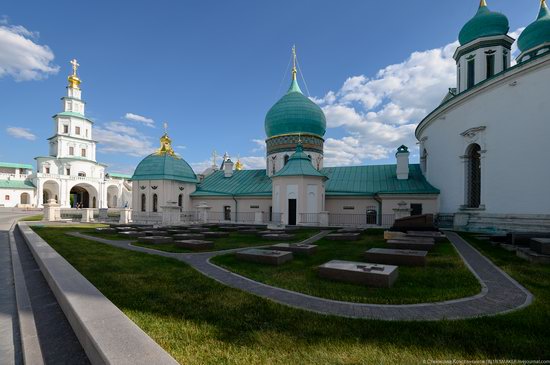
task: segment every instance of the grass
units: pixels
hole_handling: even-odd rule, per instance
[[[483,247],[483,251],[536,295],[534,304],[523,310],[500,316],[458,321],[422,322],[388,322],[331,317],[289,308],[225,286],[205,277],[181,262],[171,259],[120,249],[83,239],[76,241],[59,230],[39,227],[34,229],[129,317],[182,364],[418,364],[424,361],[462,359],[466,360],[487,359],[550,359],[550,267],[521,262],[510,254]]]
[[[211,261],[216,264],[242,275],[267,284],[324,298],[355,302],[391,304],[405,304],[443,301],[475,295],[481,291],[480,284],[464,264],[452,245],[448,242],[437,244],[435,250],[428,255],[428,265],[424,267],[399,267],[399,277],[392,288],[372,288],[360,285],[332,281],[318,277],[316,267],[333,259],[364,262],[363,253],[371,247],[386,247],[382,230],[368,230],[359,241],[339,242],[324,239],[315,243],[318,247],[315,255],[310,256],[295,254],[293,260],[280,266],[273,266],[241,261],[233,254],[214,257]]]
[[[19,220],[22,221],[42,221],[43,219],[43,214],[39,214],[37,215],[33,215],[25,217]]]
[[[244,234],[237,232],[230,232],[229,237],[207,239],[214,242],[214,248],[205,251],[215,251],[231,249],[264,245],[278,243],[253,235]],[[150,244],[135,242],[134,245],[169,252],[196,252],[188,249],[179,247],[172,243],[164,244]],[[296,236],[289,242],[300,242],[320,232],[316,229],[301,229],[292,234]]]

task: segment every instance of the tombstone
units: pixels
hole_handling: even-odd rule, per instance
[[[433,238],[429,237],[413,237],[406,235],[406,236],[394,238],[390,241],[395,241],[406,242],[415,243],[419,242],[422,243],[426,243],[435,244],[435,240]]]
[[[401,218],[395,220],[391,230],[392,231],[437,231],[437,228],[434,223],[434,219],[433,214],[426,214],[424,215],[420,215]]]
[[[333,241],[355,241],[360,239],[360,233],[332,233],[324,237],[327,239]]]
[[[209,232],[209,229],[204,227],[189,227],[187,230],[192,233],[198,233]]]
[[[172,235],[177,234],[183,234],[188,233],[190,232],[186,229],[182,228],[178,229],[167,229],[166,231],[167,233]]]
[[[383,264],[409,266],[425,266],[426,264],[427,251],[409,250],[390,249],[378,248],[372,248],[365,252],[365,257],[369,262],[373,262]]]
[[[165,231],[157,230],[153,230],[151,231],[141,231],[147,236],[170,236],[171,234]]]
[[[114,234],[118,232],[115,228],[109,228],[103,227],[101,228],[97,228],[96,227],[95,232],[99,233]]]
[[[184,240],[199,239],[203,239],[205,238],[204,234],[196,233],[182,233],[180,234],[176,234],[172,235],[173,239],[176,240]]]
[[[261,237],[268,240],[278,241],[281,240],[288,240],[294,238],[295,235],[293,234],[281,233],[272,233],[268,234],[265,234]]]
[[[215,232],[205,232],[201,233],[203,234],[205,238],[216,238],[229,237],[229,232],[221,232],[217,231]]]
[[[238,231],[240,228],[237,226],[221,226],[218,228],[222,231],[232,232],[233,231]]]
[[[143,237],[147,236],[146,233],[147,232],[139,231],[123,231],[117,233],[121,236],[132,238]]]
[[[178,247],[185,248],[193,250],[202,250],[214,248],[214,244],[212,241],[198,240],[179,240],[174,242],[174,244]]]
[[[443,233],[436,231],[408,231],[407,233],[407,237],[412,237],[429,238],[433,238],[436,242],[440,242],[445,241],[446,237]]]
[[[155,228],[152,226],[134,226],[135,229],[139,231],[152,231],[157,230],[160,228]]]
[[[274,265],[280,265],[292,260],[293,256],[292,252],[282,251],[277,250],[259,249],[247,249],[247,250],[236,252],[236,258],[246,261],[265,264]]]
[[[125,208],[120,210],[120,214],[119,221],[120,224],[127,224],[131,221],[132,217],[132,213],[131,209],[127,208]]]
[[[126,231],[137,231],[137,229],[132,227],[126,226],[118,226],[114,228],[119,232]]]
[[[332,260],[318,267],[318,275],[322,278],[339,281],[377,287],[391,288],[398,277],[398,267],[391,265],[384,265],[368,263],[344,261],[338,260]]]
[[[398,231],[384,231],[384,240],[394,239],[397,238],[401,237],[406,236],[406,233]]]
[[[86,223],[93,222],[94,220],[94,209],[90,208],[85,208],[81,210],[82,212],[81,221],[82,223]]]
[[[550,238],[532,238],[530,242],[530,249],[540,254],[546,255],[550,255]]]
[[[317,245],[303,244],[297,243],[293,244],[287,243],[281,243],[270,246],[269,249],[281,251],[288,251],[294,253],[304,254],[309,256],[315,254],[318,246]]]
[[[435,243],[417,242],[405,241],[393,240],[389,240],[386,242],[389,248],[397,249],[402,250],[410,250],[431,251],[435,247]]]
[[[170,237],[166,236],[149,236],[145,237],[140,237],[138,238],[138,242],[148,244],[163,244],[172,243],[173,241],[174,240]]]
[[[237,232],[241,234],[251,235],[255,235],[259,234],[260,231],[256,229],[244,229],[246,230],[241,230]]]

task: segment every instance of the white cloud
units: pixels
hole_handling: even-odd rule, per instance
[[[126,113],[124,117],[124,118],[128,120],[137,122],[142,123],[147,126],[150,127],[154,127],[155,123],[153,119],[136,114],[132,113]]]
[[[264,140],[262,139],[252,139],[251,141],[256,145],[252,150],[252,152],[256,153],[257,152],[262,152],[266,150],[266,144]]]
[[[247,156],[245,157],[241,157],[240,160],[243,164],[245,169],[265,169],[266,167],[266,158],[262,156]]]
[[[174,147],[177,149],[186,149],[187,147],[183,145],[178,145]]]
[[[31,141],[36,140],[36,135],[33,134],[30,130],[26,128],[14,127],[8,127],[6,130],[9,135],[16,138],[31,140]]]
[[[47,45],[40,45],[35,42],[39,36],[38,32],[33,32],[20,25],[9,25],[7,17],[3,17],[0,21],[0,78],[6,76],[11,76],[17,81],[35,80],[44,78],[51,74],[56,74],[59,70],[59,66],[53,64],[54,54]]]
[[[98,141],[100,152],[107,153],[112,153],[125,154],[131,156],[139,157],[147,155],[153,152],[154,150],[150,137],[138,131],[134,128],[123,124],[119,122],[110,122],[103,125],[94,127],[94,138]]]

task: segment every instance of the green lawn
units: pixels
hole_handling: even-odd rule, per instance
[[[293,260],[280,266],[273,266],[242,261],[233,254],[214,257],[212,262],[242,275],[267,284],[315,296],[344,301],[389,304],[407,304],[450,300],[478,294],[481,290],[480,284],[464,264],[452,245],[448,242],[437,244],[436,249],[428,254],[428,265],[424,267],[399,267],[399,277],[392,288],[371,288],[361,285],[331,281],[317,277],[317,267],[333,259],[364,262],[363,253],[371,247],[386,247],[382,230],[368,230],[359,241],[344,242],[323,240],[317,242],[317,253],[311,256],[295,254]]]
[[[277,243],[277,242],[267,240],[255,235],[249,235],[236,232],[231,232],[229,237],[207,239],[214,242],[214,248],[205,251],[215,251],[263,245]],[[172,243],[166,244],[155,244],[155,245],[136,242],[134,245],[170,252],[194,252],[194,251],[184,248],[179,247]],[[318,229],[301,229],[292,234],[296,236],[288,242],[300,242],[320,232]]]
[[[425,360],[476,359],[550,359],[550,268],[537,265],[530,265],[510,255],[488,249],[487,255],[501,263],[506,271],[528,287],[536,297],[534,304],[523,310],[506,315],[487,318],[458,321],[424,322],[389,322],[331,317],[289,308],[225,286],[205,277],[181,262],[171,259],[120,249],[83,239],[77,241],[56,229],[36,228],[37,232],[45,239],[130,318],[182,364],[419,364]]]
[[[19,220],[21,221],[42,221],[43,217],[43,214],[39,214],[37,215],[33,215],[25,217],[21,219]]]

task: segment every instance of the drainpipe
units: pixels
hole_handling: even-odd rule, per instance
[[[238,202],[236,198],[235,199],[235,195],[232,195],[232,197],[235,202],[235,223],[239,222],[238,221]]]
[[[382,199],[377,195],[379,194],[375,194],[374,197],[374,201],[375,199],[378,203],[379,211],[378,215],[379,225],[382,226]]]

